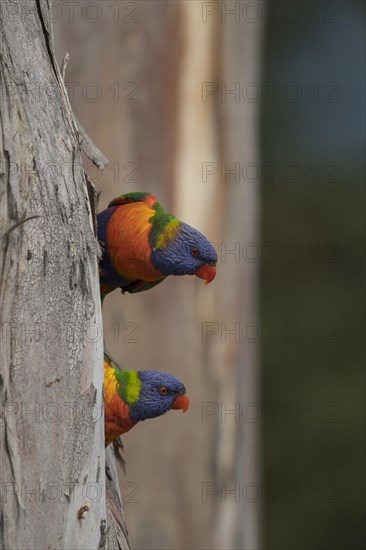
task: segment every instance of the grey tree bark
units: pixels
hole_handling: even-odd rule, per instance
[[[84,548],[127,548],[121,499],[116,481],[113,453],[109,450],[107,478],[108,503],[106,497],[103,402],[103,338],[97,261],[99,250],[93,230],[93,190],[88,183],[82,164],[80,135],[70,107],[63,80],[54,55],[49,2],[45,0],[15,1],[1,3],[0,20],[1,111],[0,116],[0,208],[1,264],[0,302],[1,352],[0,388],[1,396],[0,436],[1,459],[0,547],[9,549]]]

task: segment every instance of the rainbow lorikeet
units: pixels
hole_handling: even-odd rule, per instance
[[[211,243],[199,231],[165,212],[158,199],[149,193],[134,192],[123,195],[113,200],[105,210],[98,214],[98,238],[104,252],[100,265],[100,283],[102,297],[118,287],[124,292],[134,293],[149,289],[163,281],[169,275],[195,275],[205,280],[206,284],[212,281],[216,273],[217,254]]]
[[[105,442],[106,446],[119,436],[128,431],[137,423],[146,419],[159,416],[171,409],[180,410],[186,412],[189,406],[189,400],[183,383],[172,375],[159,371],[136,371],[120,370],[107,354],[104,354],[104,398],[105,420]]]

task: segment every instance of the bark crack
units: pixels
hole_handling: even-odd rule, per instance
[[[41,0],[36,0],[36,4],[39,17],[41,24],[46,46],[49,56],[52,67],[57,80],[58,80],[58,72],[56,64],[54,57],[53,50],[50,43],[50,34],[46,26],[45,21],[43,16],[41,4],[40,5]]]

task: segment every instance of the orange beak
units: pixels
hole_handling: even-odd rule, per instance
[[[190,402],[189,398],[187,394],[185,394],[181,396],[177,396],[171,408],[172,409],[176,410],[180,410],[184,413],[188,410]]]
[[[207,264],[205,264],[199,268],[195,273],[196,276],[200,278],[205,280],[205,284],[208,284],[215,278],[216,274],[216,268]]]

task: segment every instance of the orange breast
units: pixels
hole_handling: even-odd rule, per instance
[[[105,439],[106,445],[112,442],[117,437],[130,430],[134,425],[129,413],[129,407],[122,401],[117,392],[117,382],[114,373],[114,369],[110,367],[106,361],[104,361],[104,401],[105,423]]]
[[[114,267],[121,276],[132,281],[141,280],[149,282],[162,278],[162,274],[153,267],[151,260],[151,250],[148,239],[151,228],[151,222],[148,220],[154,215],[155,211],[144,202],[138,202],[120,206],[111,217],[107,229],[107,236],[109,256]]]

